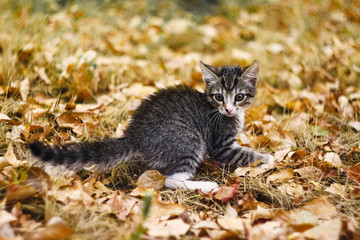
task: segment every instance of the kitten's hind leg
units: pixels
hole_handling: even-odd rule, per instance
[[[204,193],[213,192],[217,192],[219,187],[217,183],[209,181],[193,181],[189,180],[194,176],[192,174],[185,172],[179,172],[181,173],[176,173],[166,177],[165,183],[165,187],[170,188],[176,188],[194,190],[198,189]]]

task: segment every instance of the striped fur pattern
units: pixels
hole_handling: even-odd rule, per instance
[[[251,65],[245,68],[231,66],[219,68],[201,63],[200,65],[206,86],[206,92],[202,93],[183,85],[163,89],[145,99],[133,115],[123,138],[111,138],[96,142],[79,143],[61,146],[52,146],[37,142],[30,144],[30,148],[34,156],[44,162],[56,165],[65,165],[73,169],[78,169],[96,164],[102,169],[109,169],[124,161],[141,159],[146,163],[149,169],[156,169],[167,177],[166,186],[171,187],[199,188],[206,191],[217,186],[213,183],[195,182],[189,181],[194,175],[205,157],[209,157],[227,165],[246,166],[262,159],[265,164],[273,160],[271,155],[258,153],[249,148],[238,145],[236,141],[236,136],[244,127],[244,111],[251,102],[256,93],[256,86],[258,79],[259,65],[256,61]]]

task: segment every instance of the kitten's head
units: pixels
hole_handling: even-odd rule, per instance
[[[236,66],[224,66],[220,68],[204,64],[205,63],[200,62],[200,66],[202,71],[202,75],[206,85],[206,93],[209,99],[219,110],[221,114],[232,117],[237,116],[243,113],[246,107],[250,105],[256,93],[257,82],[259,73],[260,65],[256,60],[251,65],[243,68]]]

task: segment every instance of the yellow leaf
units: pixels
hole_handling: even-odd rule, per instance
[[[156,199],[154,199],[151,206],[150,212],[150,216],[155,218],[168,219],[175,216],[178,216],[187,210],[188,209],[184,206],[178,204],[172,203],[165,203],[160,201]]]
[[[321,196],[317,198],[306,204],[300,209],[305,210],[306,210],[310,212],[316,216],[321,219],[326,219],[324,220],[330,219],[334,217],[338,214],[336,208],[332,202],[325,196]]]
[[[165,184],[165,180],[166,178],[157,171],[155,170],[147,170],[149,171],[145,171],[139,178],[136,183],[137,186],[147,187],[148,188],[152,188],[156,191],[162,189]]]
[[[282,170],[273,174],[268,177],[266,181],[268,185],[271,182],[279,182],[284,181],[290,179],[294,177],[294,170],[290,168],[288,169]]]

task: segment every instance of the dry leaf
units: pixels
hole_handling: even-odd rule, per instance
[[[344,167],[343,168],[347,174],[347,175],[350,179],[354,181],[360,185],[360,163],[355,164],[357,165],[348,168]]]
[[[150,216],[154,218],[160,218],[163,220],[168,219],[172,217],[178,216],[186,211],[187,209],[186,207],[179,204],[173,203],[165,203],[160,201],[156,199],[154,199],[151,206],[150,212]]]
[[[328,152],[330,153],[326,153],[323,160],[325,164],[331,167],[339,168],[343,165],[341,160],[338,154],[337,154],[333,152]]]
[[[266,183],[269,184],[271,182],[281,182],[286,180],[291,179],[294,177],[294,170],[290,168],[288,169],[282,170],[278,172],[274,173],[267,178]]]
[[[312,166],[307,166],[309,167],[304,167],[297,169],[294,170],[294,172],[298,173],[301,177],[306,178],[318,179],[322,176],[323,172],[322,170],[316,167]]]
[[[246,229],[249,229],[251,225],[251,220],[249,219],[245,219],[237,217],[235,218],[231,217],[219,216],[217,219],[217,221],[221,228],[232,232],[237,234],[244,233],[245,233]]]
[[[307,203],[302,207],[301,208],[302,210],[306,210],[310,212],[316,216],[321,219],[327,220],[332,218],[336,216],[338,214],[336,208],[332,202],[325,196],[321,196]]]
[[[149,171],[145,171],[139,178],[136,183],[137,186],[141,186],[149,188],[153,188],[156,191],[158,191],[164,187],[166,178],[157,171],[155,170],[147,170]]]
[[[294,211],[291,215],[290,213],[290,218],[291,224],[295,230],[296,231],[298,231],[302,232],[317,225],[318,225],[319,222],[317,217],[313,214],[311,212],[303,210],[299,210],[301,211]]]
[[[360,122],[358,121],[352,121],[348,123],[350,127],[351,127],[357,131],[360,132]]]
[[[194,229],[220,229],[219,225],[215,222],[213,221],[209,221],[203,220],[196,223],[196,224],[191,227]]]
[[[338,217],[334,219],[322,222],[317,226],[310,229],[304,232],[303,231],[303,236],[310,239],[321,239],[332,240],[336,240],[340,239],[341,228],[342,226],[341,221]]]
[[[52,224],[48,224],[45,228],[34,232],[31,232],[25,235],[25,239],[30,240],[60,240],[68,237],[72,235],[75,231],[64,223],[63,220],[58,217],[54,217],[48,221],[51,222],[49,223],[53,222]]]
[[[186,234],[189,229],[190,229],[190,225],[185,223],[182,219],[176,219],[172,220],[162,221],[161,222],[154,224],[144,224],[147,229],[147,234],[153,237],[157,237],[168,238],[172,236],[177,237]]]
[[[137,197],[142,197],[147,196],[145,195],[149,192],[151,192],[153,196],[154,194],[155,196],[156,192],[153,188],[143,187],[145,186],[139,186],[132,190],[132,193],[131,191],[130,196]]]
[[[5,154],[3,157],[0,157],[0,169],[2,169],[7,166],[10,165],[15,168],[21,166],[25,164],[25,162],[19,161],[16,156],[14,152],[12,144],[9,144],[9,145]]]
[[[73,128],[81,124],[81,123],[80,119],[76,116],[71,115],[67,113],[64,113],[57,117],[56,120],[60,127],[68,127]]]
[[[282,239],[286,239],[287,234],[286,227],[284,223],[279,221],[270,221],[263,224],[259,224],[254,226],[253,228],[249,230],[250,235],[249,236],[249,240],[267,240]]]
[[[325,189],[325,191],[335,194],[336,194],[342,197],[342,198],[346,198],[346,190],[345,186],[337,183],[332,183],[330,186]]]
[[[219,187],[219,189],[215,194],[214,198],[223,202],[227,202],[235,198],[238,191],[239,185],[241,184],[234,184],[230,186],[223,186]]]
[[[351,186],[349,187],[350,191],[350,195],[351,199],[360,199],[360,186]]]
[[[9,203],[19,201],[23,201],[27,200],[35,195],[37,192],[35,188],[31,186],[20,186],[20,185],[16,183],[12,183],[7,186],[6,193],[5,198],[6,196],[6,202]]]

